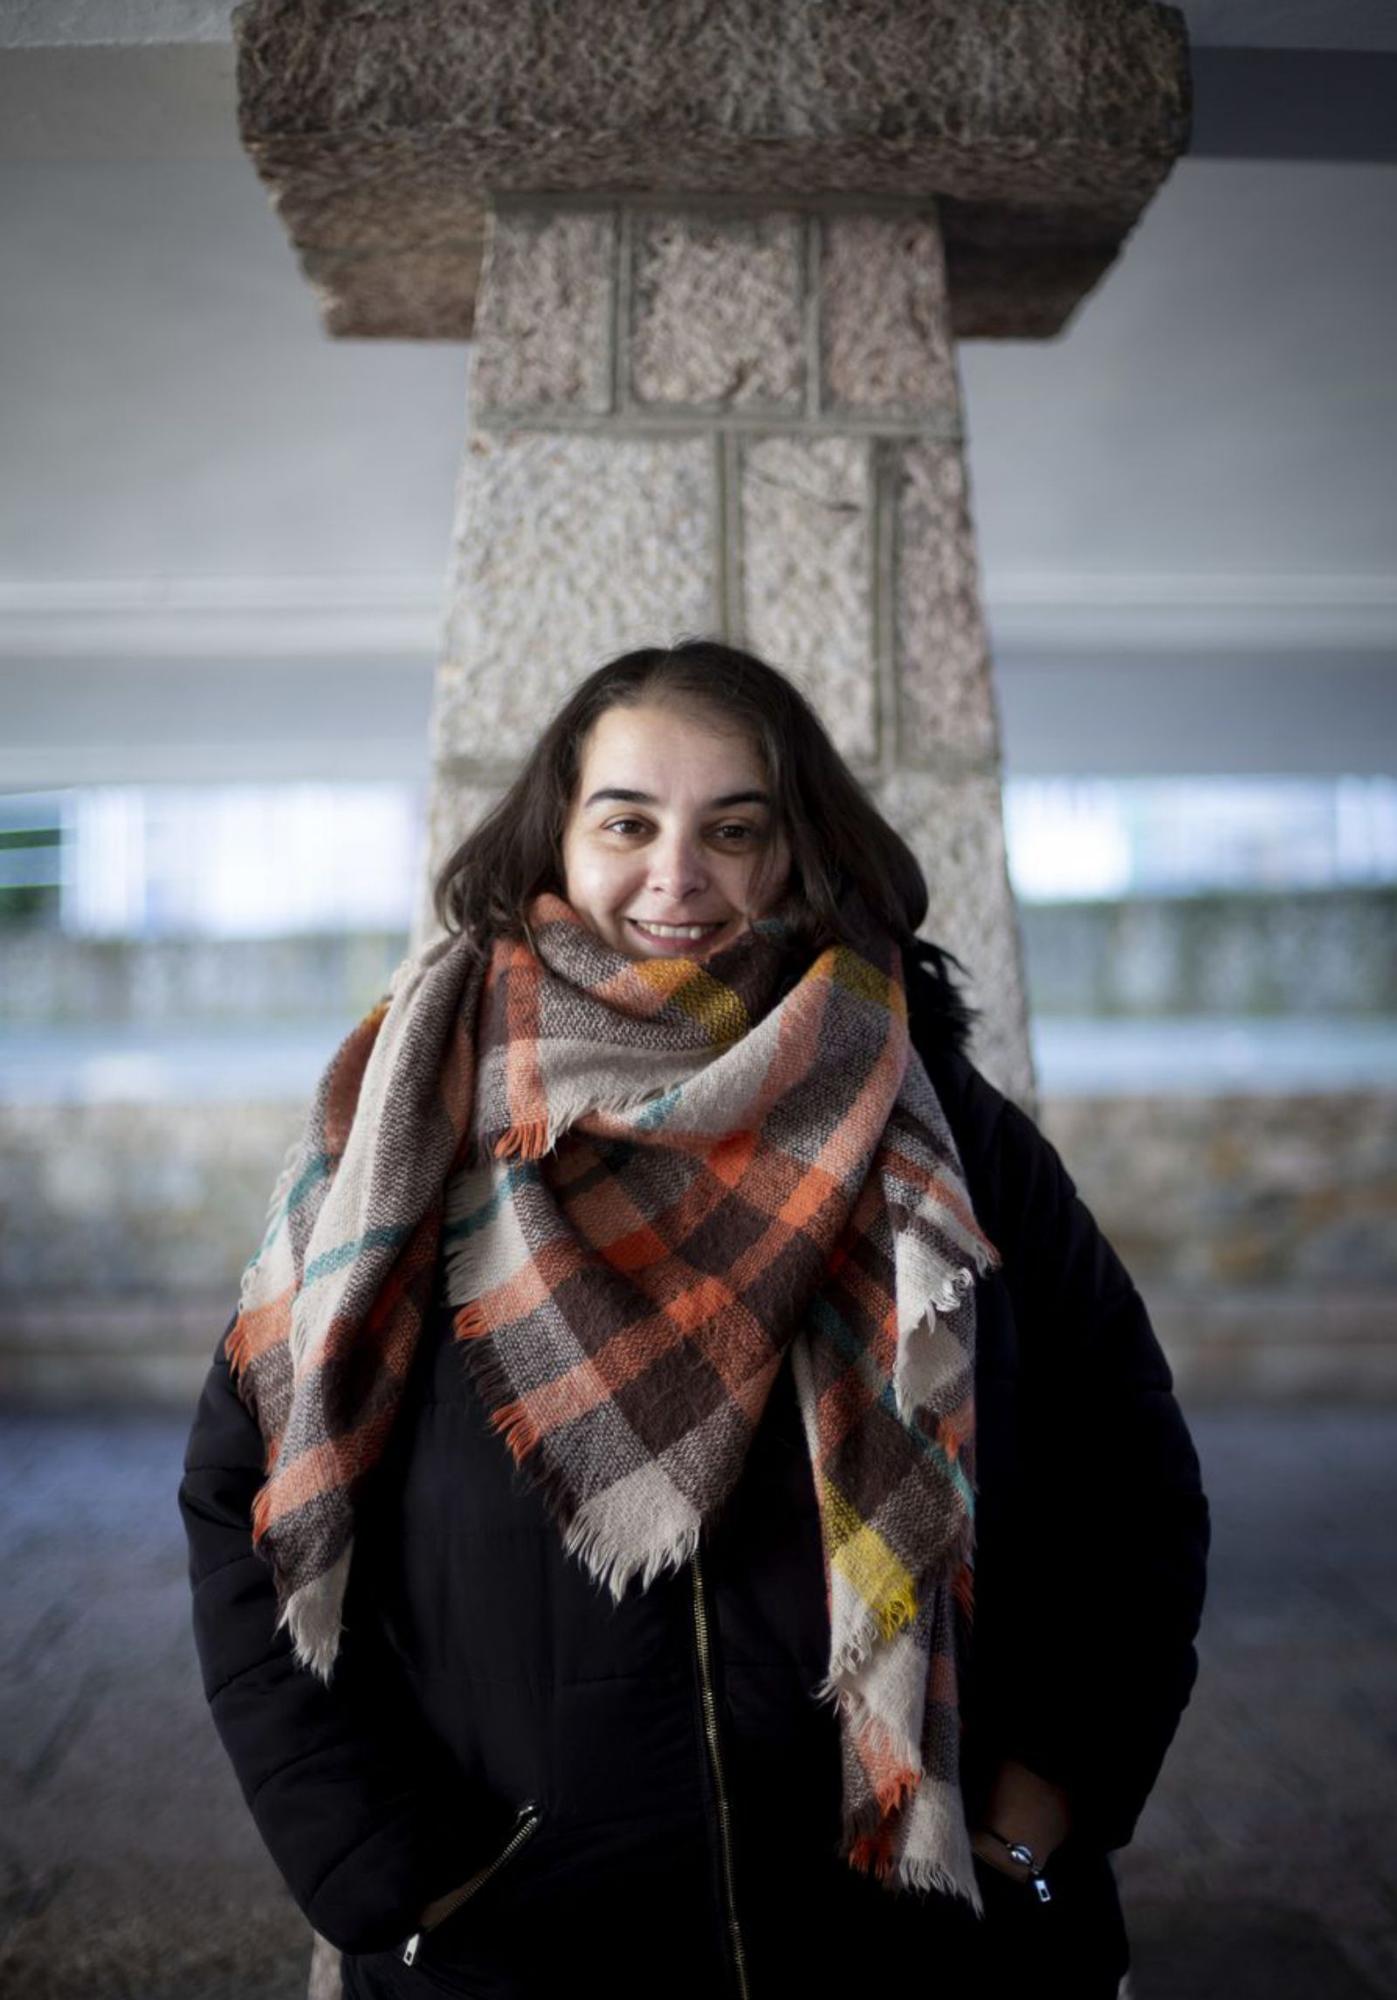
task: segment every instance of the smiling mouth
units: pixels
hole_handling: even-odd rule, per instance
[[[629,918],[629,922],[644,935],[661,942],[700,941],[724,927],[725,920],[693,925],[666,925]]]

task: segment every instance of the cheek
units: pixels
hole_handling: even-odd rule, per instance
[[[574,905],[594,909],[605,908],[632,892],[636,870],[633,859],[623,854],[607,854],[580,846],[572,851],[564,850],[567,897]]]

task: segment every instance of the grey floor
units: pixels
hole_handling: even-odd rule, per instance
[[[184,1543],[174,1500],[187,1422],[165,1416],[113,1418],[0,1414],[4,1597],[0,1637],[0,1995],[91,2000],[303,2000],[309,1936],[256,1837],[202,1703],[189,1628]],[[1116,1859],[1135,1954],[1132,2000],[1344,2000],[1397,1993],[1397,1409],[1190,1413],[1215,1513],[1215,1548],[1199,1688],[1133,1845]]]

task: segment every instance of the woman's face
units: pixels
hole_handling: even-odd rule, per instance
[[[678,707],[655,705],[610,708],[597,719],[583,745],[577,790],[565,823],[562,843],[566,898],[598,936],[628,957],[707,957],[780,900],[790,876],[789,848],[778,826],[759,754],[745,736]]]

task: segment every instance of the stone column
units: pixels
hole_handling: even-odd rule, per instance
[[[1006,875],[999,796],[999,740],[977,578],[943,246],[935,202],[517,198],[491,210],[476,309],[470,424],[459,489],[450,600],[435,714],[431,859],[435,867],[509,777],[543,720],[575,680],[614,651],[708,633],[748,645],[791,674],[815,704],[838,745],[922,860],[933,896],[926,932],[963,958],[979,1009],[974,1056],[1002,1089],[1030,1103],[1032,1082],[1017,926]]]
[[[1104,271],[1189,137],[1189,77],[1182,15],[1151,0],[920,0],[871,12],[852,0],[743,0],[742,6],[642,0],[426,1],[247,0],[237,11],[240,128],[338,336],[467,338],[478,344],[434,742],[433,860],[470,821],[569,683],[616,648],[709,632],[748,642],[799,679],[928,872],[934,897],[928,930],[965,960],[982,1014],[973,1053],[1001,1088],[1033,1102],[1019,944],[1005,873],[996,723],[975,572],[952,335],[1051,336]]]

